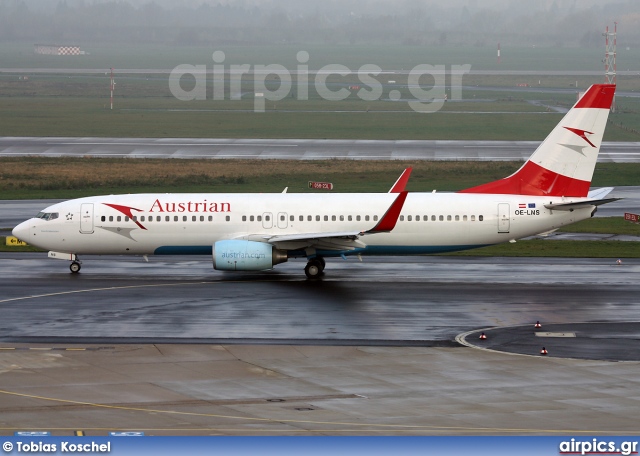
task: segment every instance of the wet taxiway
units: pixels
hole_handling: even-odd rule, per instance
[[[329,261],[323,280],[307,281],[302,271],[303,262],[289,262],[266,274],[226,274],[213,271],[207,257],[152,258],[86,257],[80,274],[71,276],[64,261],[46,259],[43,254],[4,254],[0,254],[0,435],[20,430],[39,430],[67,436],[80,429],[88,435],[105,435],[110,431],[141,431],[148,435],[274,435],[591,434],[636,434],[639,425],[634,415],[640,404],[639,362],[613,362],[610,356],[597,356],[607,343],[636,345],[632,322],[639,320],[640,261],[628,260],[619,266],[612,260],[455,258],[451,257],[369,258],[364,261]],[[608,326],[592,337],[559,338],[557,332],[587,333],[575,323],[604,321],[627,326],[624,332]],[[489,337],[480,350],[457,343],[456,335],[484,329]],[[544,345],[550,350],[547,357],[512,355],[499,351],[513,344],[522,353]],[[532,336],[532,324],[539,319],[551,337]],[[580,359],[571,359],[570,342],[580,341]],[[466,340],[475,343],[476,335],[466,334]]]
[[[219,343],[226,341],[255,342],[373,344],[382,341],[395,345],[447,345],[457,334],[476,328],[520,325],[540,320],[549,323],[612,321],[628,322],[640,319],[640,303],[632,298],[640,293],[640,260],[627,260],[619,266],[614,259],[564,259],[437,257],[388,257],[329,261],[323,280],[308,281],[303,274],[304,261],[291,261],[265,273],[227,273],[214,271],[207,257],[151,257],[148,264],[138,257],[85,257],[82,272],[76,275],[68,273],[67,262],[47,259],[43,254],[2,254],[0,265],[3,317],[0,326],[0,340],[15,342],[75,341],[84,343],[135,342],[186,342]]]

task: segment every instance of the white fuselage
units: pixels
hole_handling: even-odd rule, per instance
[[[14,233],[32,245],[48,250],[73,254],[210,254],[212,245],[219,240],[240,239],[259,241],[268,236],[307,233],[346,232],[365,232],[373,227],[393,202],[398,194],[149,194],[100,196],[76,199],[50,206],[42,213],[58,215],[31,219],[17,226]],[[336,250],[318,251],[319,256],[333,256],[345,254],[420,254],[461,250],[506,242],[552,230],[590,217],[594,207],[590,206],[572,211],[549,210],[543,204],[563,202],[563,198],[518,195],[467,194],[459,193],[409,193],[393,231],[369,234],[360,239],[364,246],[344,253]],[[305,256],[290,243],[286,247],[290,257]],[[126,207],[135,220],[126,215],[127,211]]]

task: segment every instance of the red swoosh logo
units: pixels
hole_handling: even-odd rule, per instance
[[[148,230],[136,220],[134,218],[131,211],[134,210],[141,212],[142,210],[136,208],[125,206],[113,204],[106,203],[102,203],[120,212],[131,219],[139,227],[144,230]]]
[[[587,132],[589,131],[568,127],[563,127],[566,129],[570,131],[583,139],[590,145],[595,148],[596,147],[587,137],[586,139],[586,134],[594,134],[591,132]]]

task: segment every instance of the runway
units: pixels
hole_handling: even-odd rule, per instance
[[[22,157],[29,156],[60,157],[65,156],[86,157],[204,159],[286,159],[299,160],[340,159],[363,160],[431,160],[498,161],[523,161],[529,158],[541,142],[535,141],[478,141],[374,140],[312,140],[290,139],[222,139],[166,138],[153,139],[145,138],[96,138],[36,137],[0,137],[0,157]],[[598,161],[624,163],[640,161],[640,142],[603,142]]]
[[[80,429],[88,435],[105,435],[111,431],[134,431],[152,435],[586,435],[637,434],[638,361],[612,363],[609,356],[625,342],[611,333],[603,338],[544,338],[547,357],[502,353],[497,345],[508,345],[509,333],[493,334],[489,328],[521,327],[532,336],[534,321],[541,321],[548,332],[560,324],[568,332],[579,322],[617,322],[631,326],[640,313],[638,273],[640,261],[629,260],[619,267],[613,260],[456,258],[452,257],[384,258],[329,262],[322,281],[306,281],[300,261],[279,265],[276,271],[260,274],[225,274],[212,270],[208,257],[152,258],[150,263],[123,257],[87,257],[80,275],[69,275],[66,262],[46,259],[43,254],[0,254],[0,416],[0,434],[11,435],[17,430],[39,430],[67,436]],[[456,334],[486,329],[492,347],[466,348],[455,341]],[[566,359],[568,342],[580,342],[580,359]],[[634,345],[637,326],[623,334]],[[608,342],[615,350],[601,356]],[[522,329],[516,336],[522,353]],[[537,339],[529,347],[540,350]]]

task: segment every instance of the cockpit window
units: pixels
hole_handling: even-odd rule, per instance
[[[53,213],[41,212],[37,214],[36,218],[39,218],[45,220],[53,220],[58,218],[59,217],[59,213]]]

